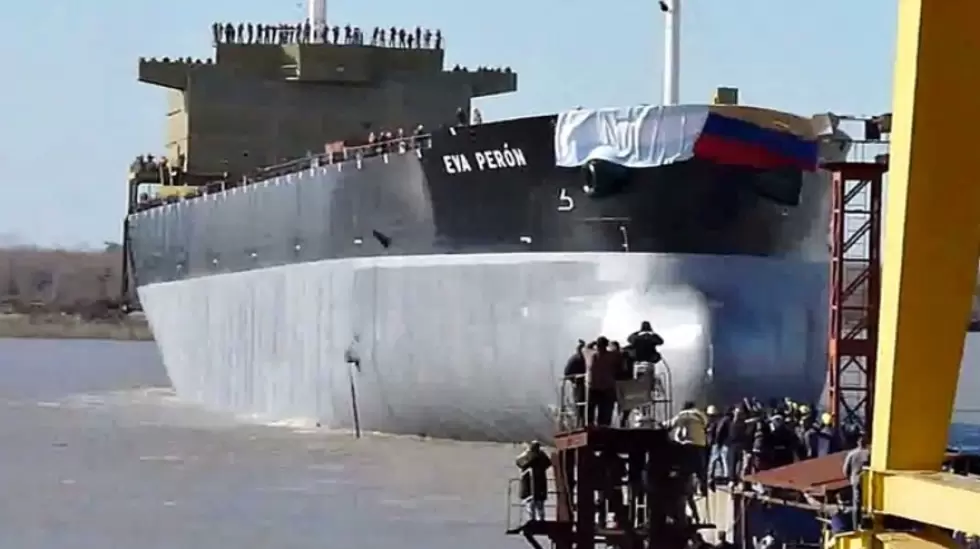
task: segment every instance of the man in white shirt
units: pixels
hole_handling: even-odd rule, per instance
[[[861,506],[863,489],[861,481],[863,470],[869,465],[870,455],[863,435],[859,435],[857,441],[857,447],[849,451],[845,458],[843,466],[843,473],[849,479],[852,488],[853,526],[855,531],[860,530],[862,510]]]
[[[698,480],[698,488],[702,496],[706,498],[708,489],[707,476],[707,426],[708,420],[705,414],[697,408],[694,402],[689,401],[684,403],[683,409],[672,419],[670,425],[674,440],[684,446],[687,450],[686,463],[690,471]]]

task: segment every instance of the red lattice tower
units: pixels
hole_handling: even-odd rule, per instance
[[[828,385],[830,410],[837,425],[853,423],[869,434],[871,425],[880,303],[880,278],[882,191],[887,164],[870,162],[841,162],[824,165],[832,175],[831,255],[829,361]]]

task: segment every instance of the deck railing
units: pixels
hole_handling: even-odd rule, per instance
[[[420,155],[422,150],[431,147],[431,134],[421,134],[406,137],[396,138],[390,140],[351,146],[346,146],[339,150],[326,152],[315,155],[310,155],[256,170],[249,179],[250,183],[326,165],[341,164],[350,161],[359,161],[365,158],[380,156],[387,154],[405,154],[409,152],[415,152]]]
[[[190,186],[179,184],[181,177],[172,175],[170,167],[162,163],[156,163],[145,165],[131,171],[131,183],[136,184],[158,184],[160,191],[152,196],[144,193],[131,210],[136,212],[226,191],[235,188],[322,167],[336,166],[340,169],[349,164],[353,164],[356,169],[360,169],[364,159],[395,154],[401,155],[413,153],[422,158],[422,151],[431,147],[431,134],[420,134],[360,145],[346,146],[341,148],[290,160],[282,163],[257,169],[239,177],[213,181],[204,185]],[[161,192],[169,187],[174,192]]]

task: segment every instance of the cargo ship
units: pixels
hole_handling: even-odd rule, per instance
[[[671,367],[673,400],[729,402],[747,395],[816,401],[826,378],[829,189],[820,161],[840,159],[847,149],[814,118],[731,104],[641,106],[586,109],[494,122],[471,120],[472,98],[516,91],[518,75],[509,69],[444,69],[440,34],[422,29],[366,31],[326,25],[322,11],[312,10],[307,23],[283,27],[271,38],[263,25],[215,25],[214,60],[140,59],[140,80],[170,88],[167,149],[160,159],[142,158],[133,164],[124,239],[131,287],[143,307],[178,397],[213,408],[267,419],[309,418],[324,426],[393,433],[475,440],[512,441],[551,437],[562,371],[578,340],[604,336],[622,341],[646,319],[667,341],[663,352]]]

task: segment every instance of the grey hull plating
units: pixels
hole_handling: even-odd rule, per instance
[[[331,428],[352,426],[348,370],[343,354],[353,342],[363,362],[356,376],[361,421],[365,430],[466,439],[511,441],[548,437],[552,431],[552,408],[557,402],[558,382],[571,342],[585,334],[605,333],[622,339],[642,318],[649,318],[664,330],[669,343],[664,353],[673,370],[675,399],[736,399],[746,394],[814,400],[822,384],[825,347],[817,299],[824,284],[825,266],[759,258],[630,254],[515,254],[486,256],[470,255],[322,261],[141,287],[141,295],[173,383],[180,395],[210,407],[271,418],[315,418]]]
[[[510,441],[550,437],[561,372],[576,340],[599,336],[622,339],[647,318],[665,335],[677,402],[691,398],[723,404],[748,396],[814,400],[823,386],[826,360],[827,180],[818,174],[760,173],[693,162],[634,172],[606,198],[584,196],[582,171],[555,168],[547,117],[480,126],[453,136],[434,136],[431,149],[318,168],[247,187],[142,212],[129,218],[130,245],[139,294],[178,395],[210,407],[273,419],[306,418],[337,428],[352,427],[349,372],[343,356],[352,346],[363,362],[355,374],[362,425],[367,430],[465,439]],[[502,143],[524,152],[528,165],[503,170],[446,175],[444,157],[490,149]],[[802,180],[798,203],[773,201]],[[568,210],[562,196],[571,196],[576,206]]]

